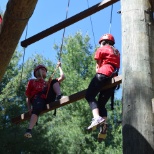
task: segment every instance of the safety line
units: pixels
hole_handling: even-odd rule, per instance
[[[20,83],[20,85],[22,81],[23,69],[24,65],[25,55],[26,48],[24,46],[24,50],[22,64],[22,69],[21,74]],[[28,28],[28,22],[27,25],[26,29],[25,40],[27,38]]]
[[[92,19],[90,14],[90,19],[92,31],[93,36],[94,40],[95,48],[96,46],[95,37],[94,32]],[[89,9],[89,1],[87,0],[87,3]]]
[[[112,21],[112,17],[113,9],[113,5],[112,3],[111,8],[110,21],[109,31],[109,35],[111,33]]]
[[[59,53],[59,62],[61,59],[62,52],[63,44],[64,40],[65,32],[66,27],[65,26],[62,37],[62,41]],[[64,19],[67,19],[68,15],[68,11],[70,3],[70,0],[68,0],[68,3],[66,13],[66,18]]]

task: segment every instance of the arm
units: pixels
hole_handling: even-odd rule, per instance
[[[99,67],[97,63],[96,64],[96,74],[97,72]]]
[[[101,60],[97,60],[96,63],[96,74],[100,66],[101,62]]]
[[[60,77],[58,79],[59,82],[62,82],[65,78],[65,76],[61,66],[61,62],[58,62],[59,69],[60,75]]]
[[[96,61],[96,73],[97,73],[99,68],[100,68],[102,60],[101,56],[102,58],[102,49],[100,48],[98,48],[95,53],[94,58]]]

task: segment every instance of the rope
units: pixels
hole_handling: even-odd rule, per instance
[[[66,29],[65,27],[63,33],[62,37],[62,41],[59,53],[59,58],[58,56],[59,63],[61,61],[61,57],[62,53],[63,45],[65,33],[65,29]],[[56,72],[59,66],[60,65],[57,65],[54,71],[51,76],[50,75],[49,81],[52,80],[52,79]],[[70,3],[70,0],[68,0],[67,8],[66,11],[66,15],[65,19],[69,18],[68,17],[68,11]]]
[[[22,64],[22,68],[20,81],[20,85],[21,85],[23,72],[24,62],[25,58],[25,54],[26,48],[24,46],[24,50]],[[26,29],[25,40],[27,38],[28,28],[28,22],[27,25]]]
[[[112,3],[111,9],[110,20],[109,33],[110,35],[111,32],[112,20],[113,6],[113,5]]]
[[[50,75],[49,81],[51,81],[57,70],[59,66],[60,65],[57,65],[54,71],[51,76]]]
[[[92,32],[94,40],[95,48],[96,46],[95,37],[94,33],[92,20],[91,16],[90,15],[90,20],[91,24]],[[89,9],[89,1],[87,0],[87,3]]]
[[[62,53],[63,44],[64,40],[65,32],[66,27],[65,26],[62,37],[62,41],[59,53],[59,58],[58,58],[60,62]],[[68,3],[66,13],[66,18],[64,19],[67,19],[68,15],[68,11],[70,3],[70,0],[68,0]]]

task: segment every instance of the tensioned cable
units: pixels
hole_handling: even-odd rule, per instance
[[[110,20],[109,33],[111,33],[112,22],[112,18],[113,8],[113,3],[111,7]]]
[[[20,83],[21,85],[22,79],[23,70],[25,57],[25,52],[26,48],[24,46],[24,50],[22,63],[22,69],[21,74]],[[26,29],[25,40],[27,38],[28,28],[28,22],[27,24]]]
[[[64,40],[65,32],[66,27],[65,26],[62,37],[62,41],[59,54],[59,61],[60,61],[62,53],[63,44]],[[70,3],[70,0],[68,0],[68,3],[66,13],[66,18],[64,19],[67,19],[68,15],[68,11]]]
[[[65,33],[65,28],[66,28],[65,26],[62,37],[62,41],[59,53],[58,57],[59,55],[58,59],[60,62],[61,59],[62,51],[64,39]],[[56,72],[59,66],[58,64],[50,77],[49,80],[49,81],[52,80],[52,79]],[[68,11],[70,3],[70,0],[68,0],[68,3],[66,11],[66,20],[68,16]]]
[[[62,37],[62,41],[59,53],[59,57],[58,59],[60,62],[62,53],[63,44],[64,40],[65,32],[66,27],[65,26]],[[49,84],[52,79],[55,73],[59,66],[60,65],[57,65],[53,73],[49,79]],[[66,18],[64,19],[67,19],[68,15],[68,11],[70,3],[70,0],[68,0],[68,3],[66,13]],[[53,115],[57,116],[56,115],[56,110],[55,108]],[[47,91],[47,93],[48,93],[48,92]]]
[[[59,60],[60,62],[62,53],[64,38],[65,34],[65,31],[66,27],[65,27],[63,32],[62,39],[61,47],[60,48],[58,61]],[[70,3],[70,0],[68,0],[68,3],[66,11],[66,18],[64,19],[67,19],[68,15],[68,11]],[[52,79],[56,72],[59,66],[58,64],[55,69],[50,78],[51,79]]]
[[[90,15],[90,19],[92,30],[92,32],[94,40],[95,48],[96,46],[95,37],[93,28],[93,24],[91,16]],[[89,9],[89,1],[87,0],[87,3]]]

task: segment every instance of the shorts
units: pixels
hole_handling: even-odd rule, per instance
[[[35,96],[32,101],[32,108],[33,106],[32,110],[32,114],[36,114],[38,116],[42,111],[42,110],[46,109],[46,100],[41,97],[41,95],[35,95]]]
[[[32,114],[36,114],[38,116],[42,111],[46,109],[46,104],[49,103],[54,102],[56,97],[56,93],[54,92],[53,85],[57,82],[59,81],[57,79],[53,79],[50,84],[48,91],[46,92],[43,91],[36,95],[35,95],[31,101],[32,103],[32,108],[33,106],[32,110]],[[46,98],[44,97],[41,96],[46,96]]]

